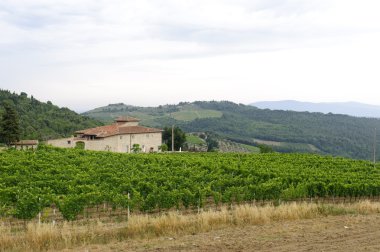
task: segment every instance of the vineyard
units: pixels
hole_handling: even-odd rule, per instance
[[[27,220],[34,218],[45,208],[57,208],[65,220],[74,220],[88,208],[95,208],[104,204],[116,209],[144,212],[149,212],[170,209],[190,209],[199,208],[210,202],[214,204],[275,200],[290,200],[306,198],[342,197],[350,198],[365,197],[376,197],[380,195],[380,170],[370,162],[343,158],[308,154],[280,154],[276,153],[264,154],[207,153],[149,154],[122,154],[106,152],[96,152],[73,149],[61,149],[42,146],[36,151],[22,151],[8,150],[0,152],[0,216]]]

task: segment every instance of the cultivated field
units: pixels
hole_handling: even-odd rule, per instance
[[[181,153],[129,154],[53,148],[42,146],[36,151],[23,151],[7,150],[0,153],[0,250],[11,251],[31,251],[73,249],[87,248],[103,250],[112,249],[113,244],[120,242],[114,249],[135,251],[165,246],[161,250],[179,250],[182,243],[185,250],[211,250],[210,244],[218,243],[225,236],[225,244],[214,249],[233,249],[242,251],[259,246],[269,250],[278,245],[283,236],[291,242],[304,242],[298,232],[265,238],[265,232],[270,235],[272,226],[290,222],[297,222],[307,220],[318,223],[328,216],[343,216],[349,218],[374,216],[374,223],[380,212],[380,203],[376,203],[380,196],[380,168],[367,161],[308,154],[291,154]],[[199,242],[188,244],[189,235]],[[256,233],[259,226],[268,230],[261,233]],[[249,241],[243,240],[250,236],[258,237]],[[335,231],[333,226],[332,231],[339,238],[341,234]],[[349,225],[342,224],[344,229],[350,229]],[[248,232],[245,237],[240,232]],[[209,237],[219,237],[212,241]]]
[[[125,215],[128,211],[152,213],[173,210],[196,211],[205,207],[213,206],[218,207],[223,204],[237,204],[255,202],[307,201],[344,198],[349,201],[363,199],[377,199],[380,195],[380,168],[366,161],[308,154],[281,154],[277,153],[263,154],[212,153],[144,154],[129,154],[40,147],[38,151],[16,151],[12,150],[0,152],[0,217],[15,218],[22,220],[35,219],[38,215],[42,218],[55,211],[66,220],[74,220],[81,216],[98,215],[105,210],[110,215]]]

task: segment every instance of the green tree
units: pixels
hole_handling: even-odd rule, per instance
[[[270,153],[274,152],[271,146],[266,145],[262,144],[259,144],[258,146],[260,150],[260,153]]]
[[[4,111],[1,122],[0,123],[0,139],[1,141],[9,146],[12,142],[15,142],[20,140],[20,129],[18,115],[16,111],[13,106],[9,103],[4,101],[3,105]]]
[[[143,149],[141,149],[139,144],[133,144],[132,148],[132,152],[137,153],[141,151]]]
[[[207,146],[207,151],[210,152],[217,151],[218,147],[219,149],[219,144],[217,140],[210,136],[208,136],[206,140]]]
[[[168,146],[165,144],[161,144],[163,145],[159,146],[159,151],[160,149],[163,153],[164,152],[168,151]]]
[[[186,135],[184,131],[178,127],[174,127],[174,150],[178,150],[181,148],[183,148],[183,146],[186,141]],[[165,127],[162,135],[163,139],[163,142],[167,145],[169,150],[173,149],[172,148],[172,128],[170,127]]]

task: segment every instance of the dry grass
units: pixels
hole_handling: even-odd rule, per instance
[[[101,244],[128,239],[164,236],[170,236],[203,232],[230,226],[261,225],[276,221],[305,219],[331,215],[356,214],[369,214],[380,213],[380,203],[376,203],[367,201],[357,203],[333,205],[334,204],[296,203],[286,204],[275,206],[269,205],[260,207],[248,205],[237,206],[230,211],[226,206],[217,211],[209,211],[198,214],[183,215],[180,213],[172,212],[158,216],[144,215],[133,215],[128,222],[116,223],[103,223],[95,220],[88,223],[65,223],[58,225],[29,223],[23,231],[15,231],[8,227],[0,226],[0,251],[30,251],[55,250],[80,246],[91,244]]]

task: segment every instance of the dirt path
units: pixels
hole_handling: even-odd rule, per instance
[[[206,233],[176,237],[165,237],[150,239],[136,240],[132,240],[106,245],[95,245],[74,249],[78,251],[158,251],[209,251],[213,252],[230,251],[380,251],[380,214],[375,215],[343,216],[331,216],[326,218],[280,222],[258,226],[250,226],[239,228],[235,227],[231,227]]]

